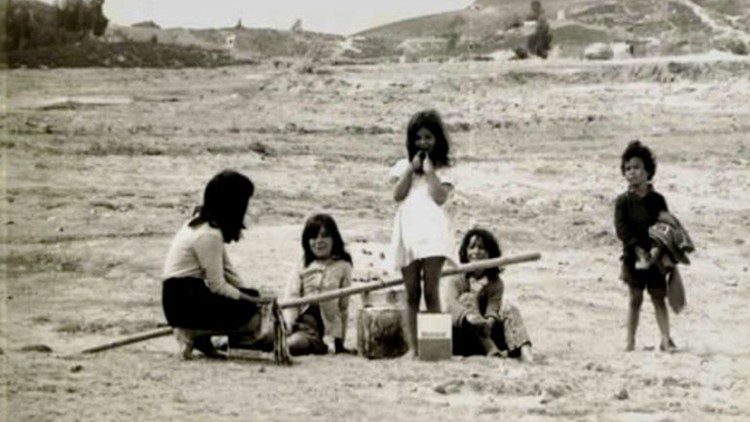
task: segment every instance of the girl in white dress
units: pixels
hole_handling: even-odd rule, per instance
[[[434,109],[417,112],[411,119],[407,128],[407,158],[400,160],[391,168],[390,175],[394,186],[393,195],[399,206],[395,216],[391,246],[392,257],[395,269],[401,270],[407,296],[406,319],[408,332],[407,339],[411,342],[412,353],[416,350],[417,326],[417,315],[423,288],[427,313],[440,313],[440,303],[438,282],[445,259],[455,262],[454,240],[449,220],[442,206],[453,189],[453,185],[442,171],[450,165],[448,138],[439,115]]]

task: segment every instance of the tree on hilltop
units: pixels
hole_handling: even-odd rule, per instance
[[[529,37],[527,41],[528,52],[539,57],[546,59],[551,48],[552,40],[552,34],[548,23],[545,17],[544,10],[539,0],[533,0],[531,3],[531,12],[529,18],[533,17],[536,22],[536,26],[534,32]]]

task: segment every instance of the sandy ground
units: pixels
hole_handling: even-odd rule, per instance
[[[509,63],[449,63],[317,68],[314,75],[262,65],[208,70],[4,70],[1,78],[8,95],[1,121],[3,129],[2,266],[2,420],[456,420],[469,417],[473,420],[746,420],[750,419],[749,238],[750,232],[750,62],[689,58],[585,64],[572,61]],[[509,268],[505,274],[508,295],[518,303],[534,342],[536,364],[480,357],[435,363],[328,356],[297,359],[293,367],[276,367],[271,361],[238,357],[227,362],[176,359],[177,343],[170,336],[93,355],[75,355],[80,349],[161,325],[160,270],[171,236],[199,200],[204,183],[218,170],[231,166],[251,176],[258,187],[244,239],[228,249],[239,270],[267,293],[279,293],[300,256],[299,237],[304,216],[321,209],[333,214],[345,234],[359,280],[390,275],[380,254],[388,242],[394,206],[386,182],[387,169],[404,154],[404,129],[410,114],[426,106],[441,110],[452,136],[458,190],[448,206],[458,235],[476,223],[498,232],[507,255],[541,251],[542,260]],[[636,136],[654,148],[660,164],[654,183],[697,242],[692,265],[684,268],[689,308],[672,319],[673,336],[682,351],[671,355],[659,353],[652,305],[644,303],[636,352],[623,353],[627,290],[617,279],[620,245],[612,230],[613,198],[625,188],[619,170],[619,153]],[[355,347],[357,298],[353,300],[347,345]]]

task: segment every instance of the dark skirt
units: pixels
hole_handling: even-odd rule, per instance
[[[292,327],[291,333],[288,338],[289,353],[295,356],[314,354],[326,354],[329,350],[323,339],[324,333],[324,325],[320,309],[318,305],[314,304],[308,306],[297,318]]]
[[[258,313],[259,309],[255,304],[233,299],[213,293],[208,288],[204,280],[191,277],[171,278],[163,281],[162,298],[162,303],[166,319],[170,326],[182,328],[233,331],[243,328],[248,324],[252,317]],[[244,293],[253,296],[259,296],[258,290],[250,289],[239,289]]]

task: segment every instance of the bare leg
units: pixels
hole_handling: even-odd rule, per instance
[[[423,260],[424,293],[427,310],[430,313],[437,313],[441,312],[440,299],[439,280],[445,257],[430,257]]]
[[[407,266],[401,269],[407,297],[406,302],[405,316],[407,336],[407,341],[409,342],[410,349],[415,355],[417,347],[417,318],[422,290],[421,288],[419,275],[421,266],[419,261],[413,261]]]
[[[661,350],[672,351],[673,347],[671,344],[668,310],[665,301],[665,292],[661,291],[650,291],[649,293],[654,306],[656,319],[661,336]]]
[[[625,351],[633,351],[635,348],[635,337],[638,325],[640,311],[643,299],[643,291],[632,287],[630,287],[630,297],[628,313],[626,346]]]

